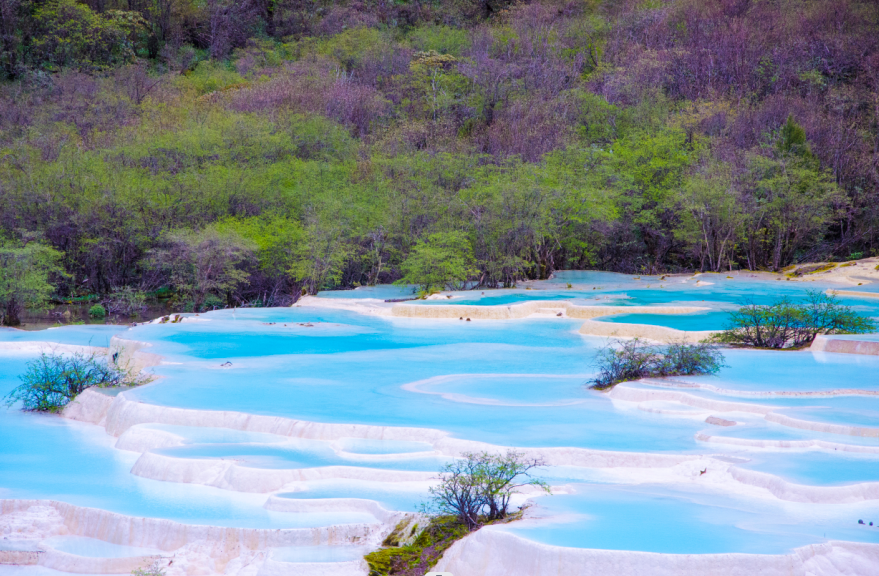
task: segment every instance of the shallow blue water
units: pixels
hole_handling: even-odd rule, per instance
[[[318,526],[332,524],[336,519],[342,523],[372,521],[372,517],[364,514],[330,514],[298,515],[265,511],[262,506],[266,496],[236,493],[197,485],[160,482],[131,475],[129,471],[139,455],[113,449],[115,438],[111,438],[99,427],[63,419],[53,415],[26,413],[0,406],[0,498],[53,498],[81,506],[96,507],[128,515],[166,518],[186,523],[269,528]],[[0,352],[0,395],[4,396],[18,383],[17,376],[31,357]]]
[[[246,467],[273,469],[296,469],[335,466],[367,467],[392,470],[433,471],[441,467],[448,459],[432,457],[402,457],[397,460],[383,459],[379,461],[360,460],[340,457],[324,442],[293,439],[282,444],[263,445],[259,444],[239,444],[233,443],[194,445],[164,449],[157,452],[169,456],[179,458],[214,459],[231,459]]]
[[[174,386],[159,383],[128,393],[142,401],[186,407],[242,411],[326,422],[343,422],[439,428],[467,438],[508,445],[564,445],[619,450],[698,450],[692,436],[702,428],[699,422],[676,420],[643,412],[620,412],[603,395],[586,389],[596,351],[606,340],[584,337],[572,331],[580,322],[564,320],[482,321],[463,327],[455,321],[366,318],[336,311],[326,330],[348,330],[359,321],[362,337],[310,338],[242,319],[226,322],[219,315],[211,323],[178,325],[155,344],[157,350],[205,357],[204,361],[157,368]],[[821,390],[837,388],[877,388],[869,374],[879,366],[879,358],[847,355],[731,350],[725,352],[727,366],[717,376],[688,379],[740,390]],[[421,387],[425,395],[399,388],[404,384],[431,378],[464,374]],[[298,309],[282,312],[265,311],[274,318],[299,314],[313,318],[315,313]],[[241,374],[246,372],[260,387],[241,387]],[[232,362],[232,369],[219,369],[219,360]],[[476,404],[471,401],[491,401],[501,405]],[[217,359],[217,349],[228,352]],[[516,406],[537,403],[558,405]]]
[[[787,428],[753,417],[732,428],[711,427],[701,420],[650,413],[615,403],[584,385],[594,371],[594,355],[608,341],[577,334],[581,321],[562,318],[471,322],[375,317],[331,309],[289,308],[230,310],[197,315],[202,322],[124,327],[76,327],[33,333],[0,330],[0,341],[31,340],[105,346],[112,334],[152,343],[150,351],[164,355],[169,362],[153,369],[165,379],[126,393],[129,398],[162,405],[268,414],[313,421],[438,428],[459,437],[510,446],[574,446],[606,450],[753,455],[740,448],[696,442],[696,432],[760,439],[818,439],[875,445],[878,439],[847,437]],[[850,509],[776,503],[766,508],[722,497],[601,485],[597,471],[570,467],[545,470],[552,482],[577,482],[580,494],[540,499],[549,512],[568,515],[572,522],[516,529],[520,533],[551,544],[671,552],[777,552],[825,538],[869,539],[849,523]],[[123,513],[221,525],[287,527],[371,520],[358,514],[279,514],[261,508],[266,496],[239,494],[198,486],[157,482],[132,476],[129,471],[138,455],[118,451],[100,428],[49,417],[0,410],[0,497],[49,497]],[[711,312],[684,316],[628,316],[683,329],[713,329],[725,311],[748,297],[762,304],[781,294],[801,297],[807,289],[822,285],[702,275],[714,285],[696,287],[692,281],[583,272],[559,274],[545,289],[458,292],[447,303],[507,304],[530,299],[574,299],[577,303],[640,305],[677,303],[711,307]],[[219,429],[146,425],[182,436],[186,445],[163,452],[180,457],[234,459],[253,467],[367,466],[403,470],[436,470],[443,460],[414,454],[431,450],[426,444],[343,439],[331,444]],[[742,391],[823,390],[839,388],[879,389],[879,358],[855,355],[725,350],[727,366],[716,376],[684,379]],[[868,481],[875,460],[826,453],[766,451],[746,465],[804,483],[825,484]],[[874,422],[876,401],[859,397],[792,399],[742,398],[689,389],[689,393],[739,402],[762,403],[816,420]],[[309,483],[307,491],[284,494],[293,498],[371,498],[393,509],[414,510],[425,495],[421,489],[403,489],[385,484],[348,481]],[[12,387],[27,358],[6,354],[0,357],[0,393]],[[374,287],[321,297],[400,297],[402,287]],[[846,299],[863,311],[879,313],[879,301]],[[401,454],[397,457],[370,465],[368,455]],[[340,456],[333,448],[366,457]],[[314,551],[290,550],[291,558]],[[876,507],[868,502],[863,508],[872,514]],[[417,381],[417,390],[401,388]]]
[[[164,553],[158,549],[114,544],[99,539],[75,536],[54,536],[42,542],[59,551],[86,557],[105,558],[119,558],[154,555]]]
[[[712,311],[699,313],[678,315],[658,314],[623,314],[601,317],[596,320],[607,322],[654,325],[689,331],[718,330],[725,328],[728,323],[728,313],[724,311]]]
[[[414,512],[419,510],[421,505],[428,499],[429,495],[426,489],[407,487],[403,489],[386,483],[377,482],[341,480],[326,480],[326,481],[307,483],[304,490],[279,493],[279,497],[295,499],[353,498],[373,500],[378,502],[388,510],[393,510]]]
[[[754,453],[748,457],[752,460],[739,466],[776,475],[795,483],[810,485],[838,485],[862,482],[879,482],[879,454],[860,454],[840,451],[810,450],[811,451]]]
[[[530,287],[523,288],[492,290],[470,290],[444,293],[453,297],[410,302],[421,305],[452,305],[456,304],[507,305],[533,300],[570,300],[579,305],[599,304],[608,305],[680,305],[703,306],[723,311],[734,309],[743,304],[769,304],[781,297],[787,297],[794,301],[804,300],[809,290],[824,291],[830,288],[841,289],[839,284],[818,280],[804,282],[786,281],[746,272],[734,272],[731,277],[725,274],[703,274],[697,277],[687,276],[632,276],[605,272],[587,271],[558,271],[550,281],[525,283]],[[620,318],[612,321],[660,325],[687,330],[707,330],[724,328],[726,324],[726,315],[717,312],[683,320],[668,316],[636,316],[629,320]],[[320,297],[341,298],[378,297],[382,298],[409,297],[411,293],[401,293],[398,286],[377,286],[350,291],[331,291],[319,293]],[[840,296],[839,301],[866,315],[879,317],[879,300],[871,298]],[[857,291],[879,291],[878,283],[857,287]]]
[[[391,299],[397,299],[412,298],[417,295],[417,287],[412,285],[398,285],[384,284],[386,285],[366,286],[362,286],[352,290],[336,290],[322,291],[318,293],[318,297],[329,298],[340,298],[345,299],[356,298],[360,299],[365,298],[386,300]]]
[[[779,554],[795,547],[828,539],[879,542],[879,530],[871,530],[857,524],[858,517],[879,517],[879,507],[876,503],[862,504],[840,518],[839,507],[822,505],[794,506],[787,503],[750,502],[726,496],[693,490],[687,492],[649,486],[633,487],[593,484],[578,484],[576,494],[539,498],[537,513],[557,515],[563,519],[544,523],[510,524],[507,529],[518,535],[540,542],[561,546],[688,554],[740,552],[759,554]]]
[[[128,330],[128,326],[110,325],[72,325],[36,331],[29,331],[6,328],[0,328],[0,342],[51,342],[60,344],[104,347],[108,346],[112,337]]]
[[[879,390],[879,379],[873,377],[879,369],[879,357],[862,355],[818,353],[807,351],[775,351],[732,349],[724,349],[723,353],[726,366],[715,376],[683,377],[679,379],[688,381],[709,383],[718,387],[749,391],[816,391],[852,388],[870,390]]]

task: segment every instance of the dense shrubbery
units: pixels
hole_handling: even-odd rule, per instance
[[[5,399],[7,407],[21,401],[23,410],[30,411],[55,412],[60,410],[84,390],[91,387],[107,387],[142,384],[148,379],[144,376],[134,374],[102,356],[95,353],[81,353],[65,354],[53,352],[42,354],[36,359],[28,363],[26,372],[20,376],[21,384],[10,392]]]
[[[598,374],[591,380],[591,388],[604,390],[622,382],[631,381],[649,377],[665,377],[669,376],[714,374],[723,367],[723,355],[714,345],[707,343],[692,344],[674,343],[663,345],[650,344],[636,338],[605,346],[597,355]]]
[[[0,246],[0,325],[15,326],[19,324],[21,315],[25,308],[44,308],[55,288],[49,283],[52,276],[58,276],[61,271],[59,264],[62,255],[55,250],[39,243],[32,242],[23,247]]]
[[[674,0],[659,2],[469,1],[366,3],[341,1],[107,0],[0,0],[0,65],[11,80],[0,83],[0,237],[21,247],[37,241],[58,251],[63,272],[48,279],[61,299],[129,290],[148,294],[161,290],[181,306],[282,304],[322,288],[407,280],[428,290],[469,281],[482,287],[507,287],[524,278],[545,278],[557,269],[589,267],[629,272],[782,268],[794,262],[877,254],[879,107],[879,14],[868,0],[807,0],[799,3]]]
[[[867,333],[876,331],[876,324],[872,319],[861,316],[847,306],[841,305],[835,296],[816,291],[810,291],[806,302],[796,304],[785,297],[770,305],[747,305],[730,314],[729,327],[715,337],[716,341],[730,345],[780,349],[785,348],[800,348],[810,345],[818,334],[836,334]]]

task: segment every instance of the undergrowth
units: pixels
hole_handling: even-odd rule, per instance
[[[369,568],[369,576],[423,576],[431,570],[442,557],[444,552],[456,542],[485,525],[508,522],[520,519],[524,511],[519,511],[501,520],[481,522],[479,526],[471,530],[454,515],[435,516],[410,544],[399,546],[393,543],[401,540],[405,541],[405,535],[399,533],[406,530],[407,526],[398,525],[385,541],[382,548],[364,556]],[[417,531],[416,524],[409,533]]]

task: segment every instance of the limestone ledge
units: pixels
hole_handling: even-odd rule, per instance
[[[740,402],[726,401],[700,397],[684,392],[672,390],[654,389],[628,386],[624,383],[614,387],[608,394],[613,400],[637,403],[656,401],[676,402],[681,404],[712,411],[727,412],[741,412],[762,415],[765,420],[788,427],[833,434],[866,437],[879,437],[879,428],[863,427],[822,422],[793,418],[776,411],[777,407]]]
[[[633,386],[628,386],[624,383],[616,386],[608,393],[609,397],[614,400],[638,403],[658,401],[675,402],[685,405],[706,410],[724,412],[746,412],[765,416],[774,409],[773,407],[741,402],[727,401],[704,398],[676,390],[642,388]]]
[[[820,335],[815,338],[809,350],[820,352],[839,353],[867,355],[879,355],[879,341],[844,339],[835,338],[827,336]],[[875,296],[879,297],[879,293]]]
[[[857,395],[870,396],[879,396],[879,390],[849,389],[836,389],[812,391],[777,391],[767,390],[763,391],[741,390],[720,387],[702,382],[696,383],[683,381],[675,378],[656,379],[652,378],[646,378],[639,381],[654,387],[684,389],[700,389],[716,393],[724,396],[754,398],[820,398]]]
[[[347,544],[366,540],[376,532],[375,526],[367,524],[350,524],[326,527],[279,529],[239,528],[183,524],[171,520],[128,516],[99,509],[82,507],[62,502],[49,500],[0,499],[0,516],[25,511],[35,506],[47,506],[57,511],[68,534],[89,537],[120,545],[153,548],[165,551],[173,551],[195,542],[210,542],[212,554],[221,557],[241,549],[259,550],[269,547],[302,546],[336,544]]]
[[[364,559],[346,562],[289,563],[276,561],[269,558],[264,561],[256,576],[366,576],[368,568]]]
[[[666,554],[626,551],[564,548],[531,542],[508,531],[487,527],[452,545],[433,570],[473,576],[605,576],[704,576],[708,574],[715,576],[858,576],[874,574],[879,563],[879,544],[868,544],[833,541],[801,547],[783,555],[764,555],[735,553],[723,554]]]
[[[0,565],[38,565],[40,562],[40,557],[46,552],[42,550],[0,550]]]
[[[764,417],[767,421],[793,428],[809,430],[826,433],[864,437],[879,437],[879,428],[855,426],[811,421],[799,419],[775,412],[770,412]]]
[[[762,472],[732,466],[727,470],[735,480],[744,484],[765,489],[781,500],[808,503],[845,503],[879,499],[879,482],[856,483],[842,486],[814,486],[802,485],[788,482],[777,476]]]
[[[273,416],[256,415],[232,411],[217,411],[177,408],[150,404],[128,400],[123,392],[111,398],[89,389],[81,394],[64,409],[62,415],[67,418],[102,425],[111,436],[119,437],[131,427],[140,424],[159,424],[219,428],[274,434],[283,436],[321,440],[336,440],[342,438],[355,438],[423,441],[431,444],[448,434],[442,431],[433,429],[347,424],[318,423]]]
[[[154,562],[161,559],[161,556],[144,556],[117,558],[84,557],[50,549],[40,556],[39,564],[47,568],[70,573],[85,574],[127,574],[136,569],[148,566]]]
[[[88,354],[93,352],[100,354],[107,352],[109,348],[63,344],[45,341],[15,341],[11,342],[0,342],[0,351],[6,351],[28,353],[48,353],[55,352],[68,354],[83,353]]]
[[[45,551],[37,555],[35,563],[64,572],[99,574],[118,574],[149,565],[159,559],[168,576],[196,576],[212,574],[255,576],[265,562],[267,549],[294,546],[344,545],[375,546],[393,527],[383,524],[352,524],[313,528],[285,529],[252,529],[183,524],[165,519],[135,517],[49,500],[8,500],[0,500],[0,532],[7,538],[36,542],[53,535],[72,535],[93,538],[120,545],[151,548],[163,551],[163,556],[141,556],[125,558],[88,558],[62,552],[40,545]],[[298,574],[322,574],[309,564],[283,564]],[[392,521],[398,519],[392,515],[387,518]]]
[[[831,295],[847,296],[851,297],[872,298],[879,298],[879,292],[874,292],[851,290],[828,289],[826,292]]]
[[[131,471],[136,476],[162,481],[205,485],[238,492],[267,493],[278,491],[293,483],[319,480],[344,479],[377,482],[408,482],[429,480],[436,473],[390,470],[362,467],[336,466],[296,469],[268,469],[243,466],[231,460],[215,459],[176,458],[145,451],[137,460]]]
[[[289,513],[305,513],[346,512],[353,511],[364,512],[372,515],[382,522],[387,524],[399,520],[401,513],[387,510],[378,503],[372,500],[353,498],[332,498],[306,499],[286,498],[274,496],[270,496],[263,507],[268,510]]]
[[[738,490],[727,481],[766,489],[777,498],[795,501],[848,501],[879,498],[879,486],[855,485],[833,488],[798,486],[771,475],[753,475],[748,471],[736,471],[710,458],[685,455],[617,452],[563,447],[521,449],[526,455],[541,458],[549,465],[575,466],[605,469],[636,483],[643,481],[644,469],[663,469],[663,473],[651,472],[650,477],[655,481],[668,476],[666,480],[678,482],[691,476],[698,479],[697,469],[708,465],[715,471],[703,480]],[[265,493],[275,492],[300,482],[339,478],[377,482],[429,482],[433,474],[425,472],[398,471],[356,467],[336,466],[302,469],[258,469],[240,465],[232,460],[180,458],[146,452],[139,457],[132,470],[133,474],[158,480],[207,485],[235,491]],[[499,451],[502,447],[441,436],[433,445],[441,454],[456,455],[467,451],[484,450]],[[618,386],[611,394],[637,400],[670,399],[677,396],[690,396],[681,392],[666,390],[653,390]],[[350,499],[327,499],[312,502],[272,498],[268,506],[306,507],[351,505]],[[741,405],[689,397],[699,402],[709,402],[712,409],[724,407],[741,412]],[[376,518],[377,522],[387,522],[387,516],[376,503],[364,504]],[[137,408],[152,409],[151,405],[128,401],[117,397],[114,402],[130,403]],[[761,414],[768,408],[752,405],[744,405]],[[712,441],[711,437],[697,437],[698,441]],[[369,426],[363,426],[360,431],[369,434]]]
[[[659,314],[687,314],[709,310],[703,307],[659,306],[578,306],[566,301],[554,300],[550,301],[536,300],[507,305],[476,305],[454,304],[442,305],[396,304],[390,308],[390,315],[397,317],[443,319],[455,319],[462,318],[500,320],[525,318],[534,314],[555,314],[560,313],[567,318],[588,319],[617,314],[636,314],[640,313]]]
[[[578,331],[583,335],[625,338],[640,338],[663,342],[676,342],[697,343],[707,339],[717,333],[716,331],[685,331],[662,326],[628,323],[616,323],[587,320]],[[670,313],[687,313],[685,312],[666,312]]]
[[[768,449],[773,450],[784,449],[803,450],[813,448],[828,450],[857,453],[879,454],[879,446],[874,446],[838,443],[815,439],[801,440],[783,440],[751,439],[711,435],[703,433],[697,433],[695,437],[697,441],[746,447],[758,449]]]
[[[159,448],[172,440],[165,431],[139,429],[136,440],[125,437],[128,431],[139,424],[164,424],[222,428],[276,434],[283,436],[332,441],[344,438],[357,438],[420,441],[430,444],[440,454],[452,456],[479,450],[502,451],[508,448],[485,443],[450,437],[447,432],[433,429],[366,425],[317,423],[272,416],[253,415],[239,412],[199,410],[167,407],[128,400],[124,391],[112,399],[93,390],[86,390],[64,409],[63,417],[104,425],[108,433],[125,441],[135,445],[139,448],[153,448],[147,436],[153,432],[157,433]],[[569,465],[591,467],[670,467],[697,457],[686,455],[619,452],[567,447],[518,448],[527,455],[543,458],[550,465]],[[163,460],[180,462],[186,460],[146,453],[143,467],[152,466]],[[226,461],[229,470],[253,470]],[[204,475],[213,479],[220,471],[214,471]],[[393,472],[402,478],[406,473]]]

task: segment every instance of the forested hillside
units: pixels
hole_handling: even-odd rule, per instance
[[[842,260],[879,253],[879,4],[874,0],[651,0],[635,1],[380,0],[0,0],[0,274],[39,284],[25,272],[44,269],[52,286],[32,298],[144,293],[169,295],[191,309],[230,305],[287,304],[301,292],[400,280],[422,284],[469,279],[484,287],[503,287],[562,268],[591,268],[638,273],[782,268],[795,262],[824,259]]]

